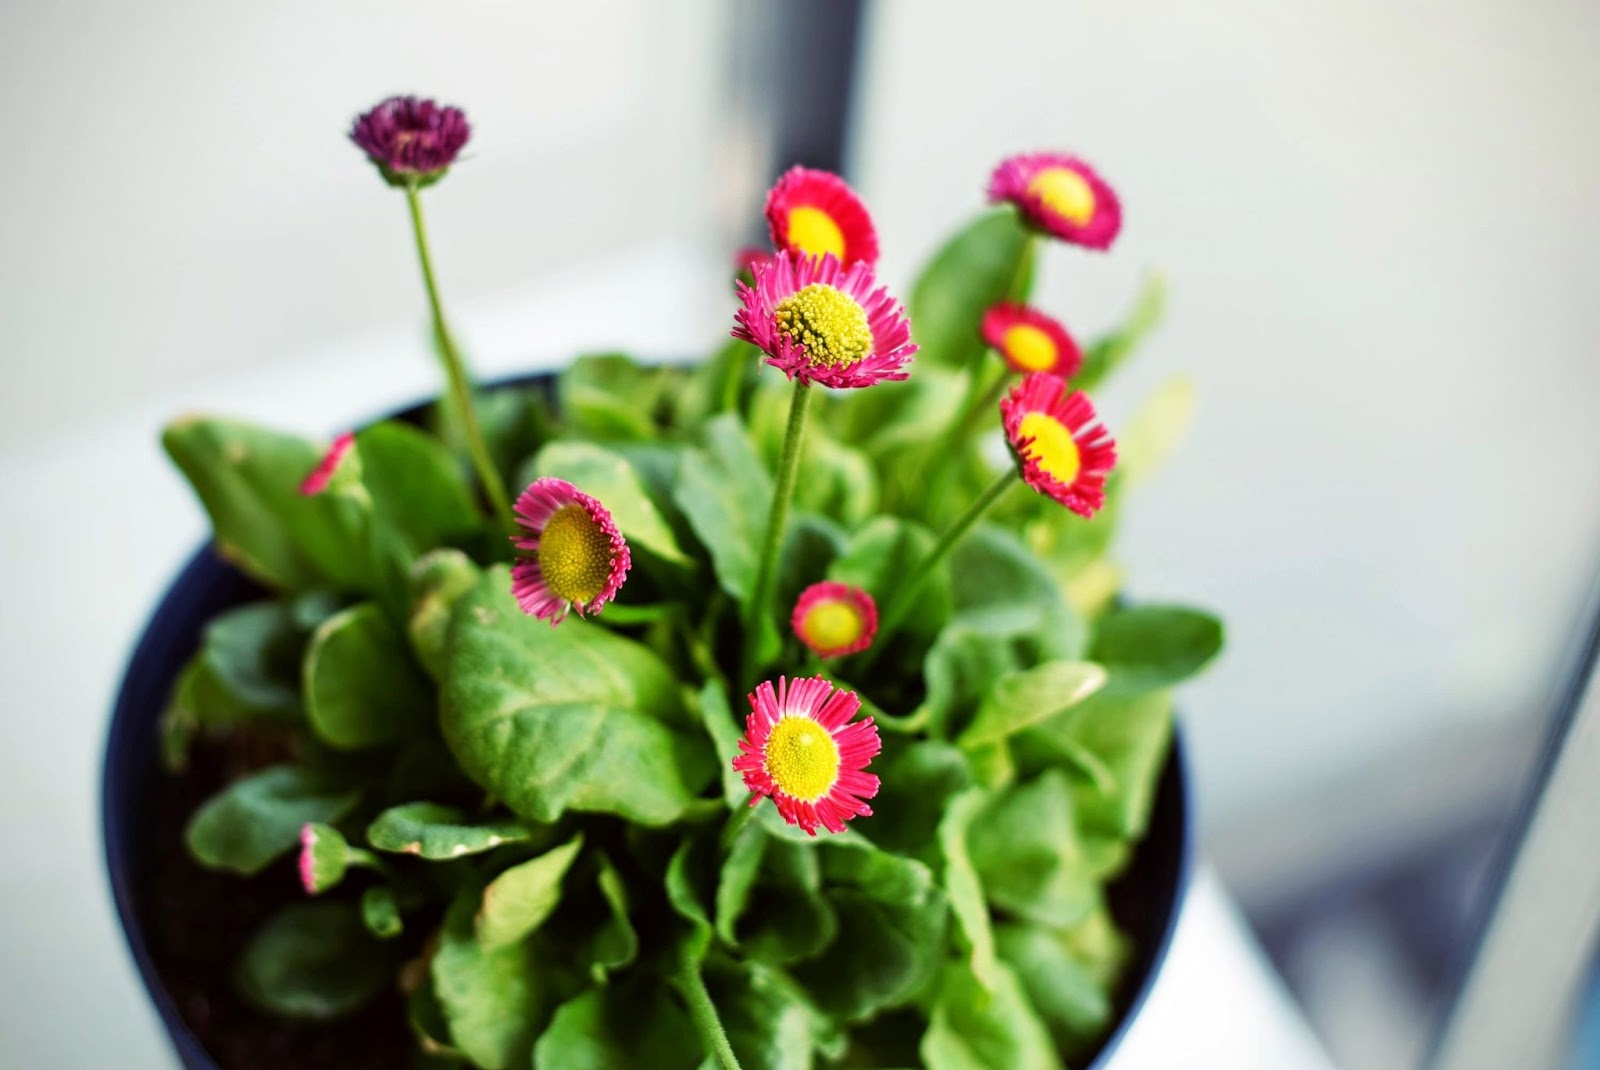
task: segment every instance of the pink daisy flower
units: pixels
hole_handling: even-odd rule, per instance
[[[1057,320],[1035,309],[1019,304],[1001,302],[991,307],[984,315],[981,329],[984,340],[1000,353],[1012,371],[1024,374],[1042,372],[1066,379],[1076,374],[1082,365],[1083,355],[1077,344]]]
[[[732,763],[753,795],[751,805],[757,805],[763,795],[771,797],[784,819],[813,836],[819,826],[836,833],[845,830],[845,822],[856,816],[871,816],[867,802],[879,789],[879,777],[863,771],[882,746],[872,718],[850,723],[860,708],[860,698],[852,692],[835,689],[821,676],[790,681],[780,676],[775,690],[771,681],[761,683],[749,696],[751,711],[744,736],[739,741],[740,754]]]
[[[339,466],[355,444],[355,438],[353,433],[346,432],[336,437],[323,457],[301,483],[299,490],[302,495],[311,496],[320,494],[326,490]]]
[[[878,626],[878,616],[875,601],[865,590],[842,583],[829,581],[810,585],[799,596],[791,618],[791,626],[802,642],[822,658],[840,657],[865,650],[870,646]]]
[[[1085,162],[1063,153],[1042,152],[1015,155],[1002,161],[991,176],[987,196],[992,203],[1008,202],[1015,205],[1029,225],[1062,240],[1098,250],[1108,249],[1121,228],[1121,205],[1114,191]]]
[[[1053,375],[1035,373],[1027,375],[1000,403],[1005,433],[1024,480],[1036,491],[1046,494],[1081,516],[1090,517],[1103,505],[1105,478],[1116,463],[1115,443],[1099,419],[1089,398],[1081,392],[1069,392],[1066,383]]]
[[[782,175],[769,192],[765,208],[774,248],[787,251],[796,258],[832,256],[845,266],[860,261],[875,267],[879,254],[878,240],[873,222],[863,202],[842,179],[831,173],[796,166]]]
[[[630,550],[608,511],[600,502],[563,480],[547,477],[536,480],[525,489],[515,504],[516,521],[528,534],[511,537],[520,554],[512,572],[512,591],[524,613],[558,625],[572,607],[582,615],[593,615],[616,595],[631,565]]]
[[[903,308],[876,280],[871,268],[861,261],[845,269],[833,255],[797,258],[780,250],[770,264],[755,266],[754,285],[735,283],[742,306],[737,312],[733,336],[755,344],[767,354],[767,362],[792,378],[838,388],[862,387],[908,377],[903,367],[917,350]]]

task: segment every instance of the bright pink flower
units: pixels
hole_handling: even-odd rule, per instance
[[[917,350],[903,308],[876,280],[870,267],[860,261],[845,269],[834,256],[796,258],[780,250],[769,265],[755,267],[754,285],[735,283],[741,303],[732,335],[759,346],[767,355],[767,362],[792,378],[838,388],[863,387],[908,377],[903,367]]]
[[[799,597],[791,617],[791,627],[803,643],[822,658],[840,657],[865,650],[870,646],[879,624],[875,601],[865,590],[839,582],[827,581],[808,586]]]
[[[311,496],[320,494],[326,489],[339,466],[355,444],[355,438],[353,433],[346,432],[336,437],[323,457],[301,483],[299,490],[302,495]]]
[[[1109,248],[1121,228],[1121,207],[1115,192],[1084,162],[1068,154],[1045,152],[1014,155],[1002,161],[991,176],[987,194],[992,203],[1008,202],[1015,205],[1029,225],[1062,240],[1100,251]]]
[[[985,313],[982,323],[982,334],[986,342],[1000,353],[1012,371],[1024,374],[1042,372],[1066,379],[1076,374],[1082,365],[1083,355],[1077,344],[1057,320],[1035,309],[1019,304],[1002,302],[993,306]]]
[[[872,718],[850,723],[860,708],[860,698],[852,692],[835,689],[821,676],[790,681],[780,676],[776,689],[770,681],[761,683],[749,696],[751,712],[732,767],[743,774],[745,786],[753,793],[751,805],[757,805],[763,795],[771,797],[785,820],[813,836],[819,826],[840,833],[849,819],[872,814],[867,802],[879,791],[879,777],[863,771],[882,747]]]
[[[572,607],[582,615],[593,615],[616,595],[631,565],[630,550],[608,511],[600,502],[563,480],[547,477],[536,480],[525,489],[514,505],[518,523],[528,534],[511,537],[520,554],[512,570],[513,592],[524,613],[558,625]]]
[[[1090,399],[1081,392],[1068,392],[1066,382],[1050,374],[1028,374],[1000,403],[1005,433],[1024,480],[1036,491],[1048,495],[1079,515],[1090,518],[1103,504],[1105,479],[1116,462],[1115,442],[1098,418]]]
[[[832,256],[845,266],[861,261],[874,268],[879,256],[878,238],[870,215],[862,201],[842,179],[831,173],[796,166],[782,175],[769,192],[765,208],[774,247],[798,258]]]

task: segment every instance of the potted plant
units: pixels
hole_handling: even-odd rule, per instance
[[[407,203],[447,388],[441,400],[339,437],[329,447],[229,420],[188,417],[169,426],[163,442],[209,514],[216,536],[170,591],[128,668],[108,747],[104,808],[112,884],[133,951],[184,1061],[192,1067],[1022,1067],[1101,1066],[1160,966],[1185,872],[1188,825],[1170,691],[1220,650],[1221,625],[1196,609],[1127,602],[1108,549],[1122,495],[1160,459],[1186,409],[1186,387],[1164,388],[1111,438],[1089,398],[1156,321],[1161,291],[1148,289],[1123,327],[1085,349],[1029,297],[1036,258],[1053,246],[1108,249],[1121,227],[1117,196],[1085,162],[1059,153],[1015,156],[993,172],[989,211],[945,245],[915,283],[908,314],[873,274],[879,246],[868,209],[837,176],[794,168],[766,201],[773,246],[742,257],[731,340],[699,364],[653,368],[619,355],[581,357],[562,374],[475,391],[443,311],[422,217],[423,191],[445,176],[470,134],[460,110],[394,97],[359,118],[350,136]]]

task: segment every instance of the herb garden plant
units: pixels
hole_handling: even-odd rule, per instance
[[[1105,897],[1144,835],[1172,736],[1172,687],[1207,664],[1222,644],[1218,621],[1195,609],[1127,602],[1108,551],[1122,497],[1159,460],[1187,413],[1186,387],[1165,387],[1112,437],[1089,398],[1155,322],[1160,289],[1147,290],[1124,326],[1085,348],[1030,295],[1036,257],[1110,248],[1122,224],[1116,193],[1081,159],[1049,152],[1008,158],[991,176],[988,211],[948,241],[916,281],[907,310],[874,275],[879,243],[868,209],[840,178],[798,167],[780,178],[766,201],[773,248],[741,256],[730,340],[695,366],[654,368],[618,354],[581,357],[555,380],[476,391],[443,312],[421,212],[425,189],[444,177],[470,135],[459,109],[394,97],[358,119],[350,136],[406,202],[448,390],[422,421],[378,423],[320,446],[226,419],[184,418],[163,439],[211,518],[218,551],[266,592],[211,621],[163,716],[164,754],[178,778],[201,748],[224,748],[238,774],[189,817],[184,839],[192,859],[285,900],[268,922],[239,938],[236,990],[259,1011],[288,1020],[332,1020],[390,1000],[421,1065],[536,1068],[1060,1067],[1081,1064],[1113,1024],[1129,949]]]

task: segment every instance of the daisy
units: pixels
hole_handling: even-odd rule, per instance
[[[859,261],[846,268],[832,255],[799,258],[780,250],[769,265],[754,265],[754,284],[735,283],[742,304],[732,334],[763,349],[768,363],[802,382],[842,388],[862,387],[908,377],[903,367],[917,351],[903,307],[878,284],[869,265]]]
[[[825,171],[794,167],[782,176],[769,192],[765,208],[774,248],[787,251],[796,258],[832,256],[846,266],[861,260],[871,267],[876,265],[879,253],[876,231],[865,205],[840,177]]]
[[[1068,154],[1045,152],[1014,155],[1002,161],[991,176],[987,194],[991,203],[1012,202],[1030,226],[1062,240],[1100,251],[1109,248],[1121,228],[1121,207],[1115,192],[1084,162]]]
[[[617,594],[631,565],[629,548],[605,506],[564,480],[546,477],[531,483],[514,504],[517,522],[528,534],[511,537],[520,554],[512,572],[512,591],[524,612],[557,626],[571,607],[581,615],[592,615]]]
[[[882,746],[871,717],[851,723],[861,704],[856,693],[835,689],[821,676],[790,681],[780,676],[776,687],[768,680],[749,695],[751,710],[733,767],[742,773],[746,787],[752,792],[751,806],[770,795],[784,819],[813,836],[819,826],[836,833],[845,830],[845,822],[856,816],[871,816],[867,802],[879,789],[879,777],[863,771]]]
[[[427,185],[438,180],[455,161],[470,136],[470,125],[461,109],[412,96],[394,96],[383,101],[355,120],[349,135],[392,186]]]
[[[876,602],[865,590],[842,583],[829,581],[816,583],[806,588],[798,599],[791,617],[791,627],[803,643],[821,658],[839,657],[865,650],[870,646],[878,624]]]
[[[1098,418],[1090,399],[1081,392],[1069,392],[1066,383],[1053,375],[1035,373],[1027,375],[1000,403],[1005,432],[1023,480],[1036,491],[1048,495],[1083,517],[1090,517],[1103,505],[1105,478],[1116,462],[1115,443]]]
[[[1002,356],[1012,371],[1022,373],[1045,372],[1066,380],[1076,374],[1082,365],[1083,355],[1077,344],[1057,320],[1035,309],[1019,304],[1002,302],[991,307],[984,315],[981,329],[984,340]]]

